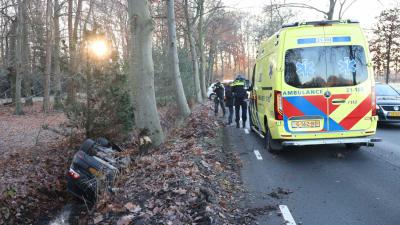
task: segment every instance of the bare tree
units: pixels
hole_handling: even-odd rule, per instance
[[[198,28],[198,45],[200,57],[200,83],[201,91],[203,98],[207,98],[206,79],[206,61],[205,57],[204,38],[204,4],[205,0],[197,0],[197,13],[199,17]]]
[[[21,87],[23,71],[23,65],[28,62],[23,62],[23,56],[22,58],[23,48],[23,34],[24,26],[26,26],[26,22],[24,16],[25,15],[24,11],[26,8],[26,0],[19,0],[17,1],[18,5],[17,17],[16,48],[16,72],[15,95],[15,114],[18,115],[22,115],[23,113],[21,98]]]
[[[76,96],[76,85],[74,80],[74,76],[76,72],[77,67],[78,53],[76,47],[78,39],[78,26],[81,20],[82,4],[82,0],[78,0],[77,5],[75,20],[73,20],[73,0],[68,0],[68,28],[69,48],[70,60],[69,65],[69,69],[71,77],[70,78],[67,86],[68,92],[67,104],[74,104]]]
[[[47,0],[46,9],[46,58],[44,76],[44,93],[43,108],[45,113],[46,113],[51,110],[50,109],[50,79],[52,60],[53,37],[52,33],[53,25],[52,27],[53,22],[52,18],[53,14],[53,11],[52,0]]]
[[[135,86],[130,88],[138,89],[134,97],[137,105],[135,113],[135,119],[137,128],[148,131],[149,135],[152,140],[154,145],[159,145],[164,142],[164,137],[160,122],[156,105],[154,85],[154,65],[152,55],[152,44],[153,22],[149,10],[149,4],[148,0],[128,0],[128,11],[131,30],[130,29],[131,36],[130,41],[134,51],[130,53],[135,55],[132,57],[133,62],[130,62],[130,72],[135,80]]]
[[[396,64],[395,60],[396,58],[394,53],[398,52],[400,49],[400,8],[395,8],[382,11],[378,18],[378,22],[375,30],[374,31],[376,37],[372,42],[371,50],[375,53],[373,58],[375,65],[380,67],[382,66],[386,74],[386,83],[389,83],[390,79],[390,70],[396,66],[391,64],[395,63]]]
[[[61,8],[59,2],[59,0],[54,0],[54,47],[53,58],[54,64],[53,62],[54,68],[54,87],[55,91],[54,102],[54,109],[58,109],[62,108],[61,97],[62,88],[61,85],[61,78],[60,57],[60,45],[61,41],[60,32],[60,20],[59,22]]]
[[[170,72],[174,80],[175,87],[176,97],[177,102],[180,113],[183,117],[189,116],[191,112],[186,99],[182,82],[181,77],[179,66],[179,61],[177,49],[176,25],[175,14],[175,7],[174,0],[167,0],[167,13],[168,23],[169,45],[169,62]]]
[[[199,72],[199,68],[197,52],[195,44],[195,40],[193,36],[193,27],[192,29],[193,23],[191,22],[191,18],[189,12],[189,5],[188,0],[184,0],[185,7],[184,5],[186,24],[186,30],[189,42],[189,46],[191,55],[192,62],[194,75],[195,91],[195,95],[197,103],[201,103],[203,102],[202,97],[200,83]]]
[[[357,0],[329,0],[329,2],[328,9],[321,9],[314,6],[310,4],[304,3],[288,3],[284,2],[282,3],[278,3],[271,1],[271,4],[267,5],[266,7],[266,11],[268,11],[269,7],[278,8],[276,9],[283,8],[296,8],[309,9],[320,13],[324,15],[325,19],[330,20],[334,19],[334,16],[335,10],[338,5],[337,3],[339,2],[339,8],[340,6],[338,17],[340,19],[342,18],[344,14]]]

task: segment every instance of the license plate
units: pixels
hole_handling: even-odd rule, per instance
[[[292,121],[292,128],[316,128],[320,127],[320,121],[318,120],[306,120],[304,121]]]
[[[400,117],[400,111],[398,112],[389,112],[389,116],[394,117]]]

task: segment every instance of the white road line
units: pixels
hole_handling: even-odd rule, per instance
[[[258,150],[254,150],[254,153],[257,159],[259,160],[263,160],[263,159],[259,151]]]
[[[249,134],[249,130],[246,128],[245,127],[244,132],[247,134]]]
[[[288,207],[285,205],[279,205],[279,207],[286,225],[296,225],[296,223],[293,218],[290,212]]]

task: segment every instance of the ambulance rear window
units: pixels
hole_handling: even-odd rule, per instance
[[[359,84],[365,81],[368,77],[367,66],[364,49],[360,46],[320,46],[318,47],[299,48],[287,50],[285,57],[285,82],[290,85],[297,88],[309,88],[332,87],[336,87],[351,86]]]

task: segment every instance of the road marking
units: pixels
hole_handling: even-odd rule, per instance
[[[288,207],[285,205],[279,205],[279,207],[286,225],[296,225],[296,223],[293,218],[290,212]]]
[[[254,150],[254,153],[257,159],[259,160],[263,160],[263,159],[259,151],[258,150]]]
[[[245,127],[244,132],[247,134],[249,134],[249,130],[246,128]]]

